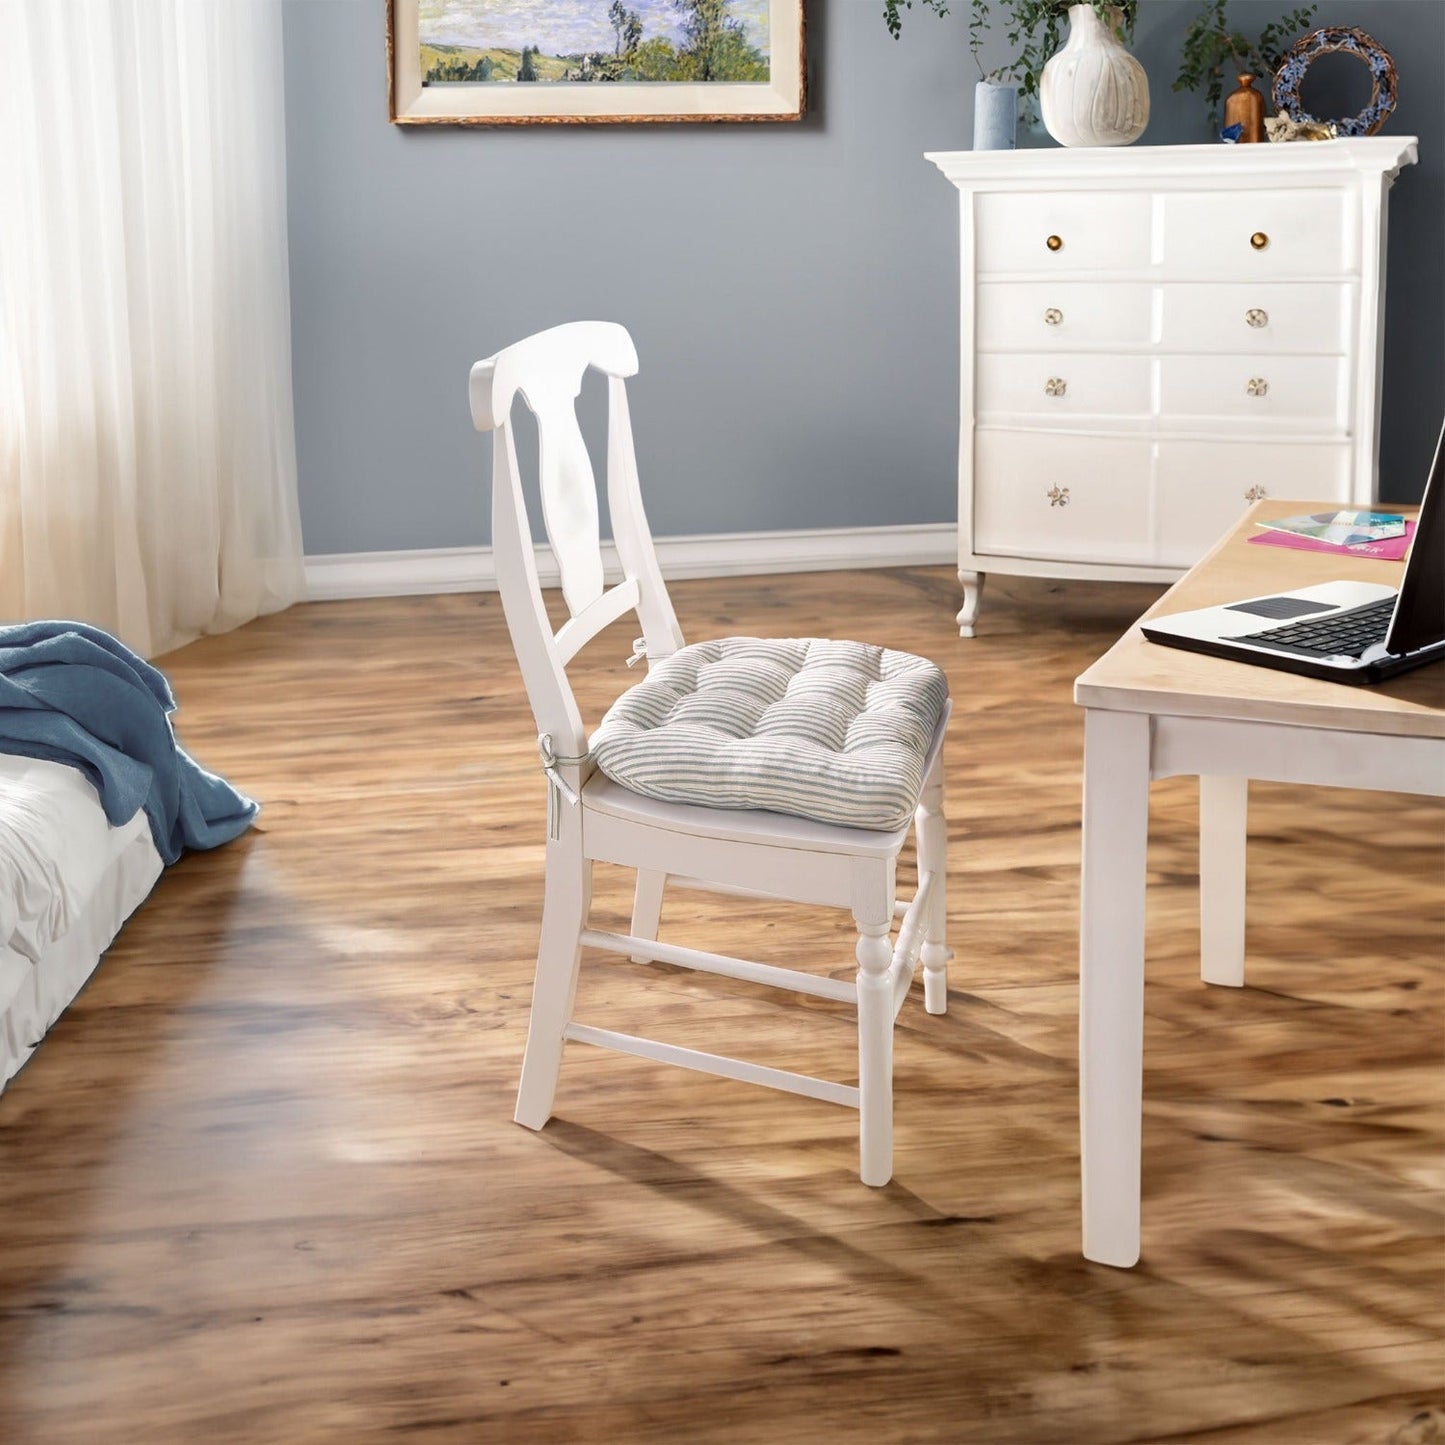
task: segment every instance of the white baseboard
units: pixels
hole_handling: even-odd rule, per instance
[[[953,523],[767,532],[656,538],[656,548],[664,577],[676,579],[954,563],[957,558],[957,529]],[[490,546],[307,556],[305,562],[308,601],[496,590],[495,568]],[[549,548],[537,546],[537,568],[543,586],[558,585],[558,573]],[[612,543],[602,544],[609,579],[621,574]]]

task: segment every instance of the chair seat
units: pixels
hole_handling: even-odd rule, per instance
[[[732,809],[760,809],[858,829],[894,830],[911,820],[924,782],[928,752],[948,697],[947,679],[936,665],[912,654],[850,641],[735,637],[689,645],[651,665],[648,677],[618,698],[589,742],[593,758],[604,775],[630,791],[666,801]]]

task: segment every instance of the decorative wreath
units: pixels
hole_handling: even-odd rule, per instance
[[[1354,27],[1323,27],[1300,37],[1285,55],[1273,82],[1273,100],[1278,110],[1299,124],[1320,124],[1327,123],[1305,112],[1300,101],[1301,83],[1311,64],[1321,55],[1340,52],[1354,55],[1369,67],[1373,83],[1371,99],[1360,115],[1332,122],[1336,133],[1343,136],[1368,136],[1377,133],[1397,104],[1398,80],[1393,59],[1370,35]]]

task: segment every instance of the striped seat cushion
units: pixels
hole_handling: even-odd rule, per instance
[[[761,809],[863,829],[892,830],[911,819],[923,783],[926,755],[948,695],[946,678],[935,664],[911,654],[849,641],[736,637],[694,644],[652,664],[647,678],[621,695],[590,740],[593,757],[603,773],[628,790],[663,800],[724,808]]]

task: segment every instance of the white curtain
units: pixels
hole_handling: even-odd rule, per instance
[[[292,407],[285,195],[283,86],[280,0],[0,0],[0,623],[63,616],[106,626],[141,654],[155,655],[203,633],[225,630],[300,598],[303,582]]]

